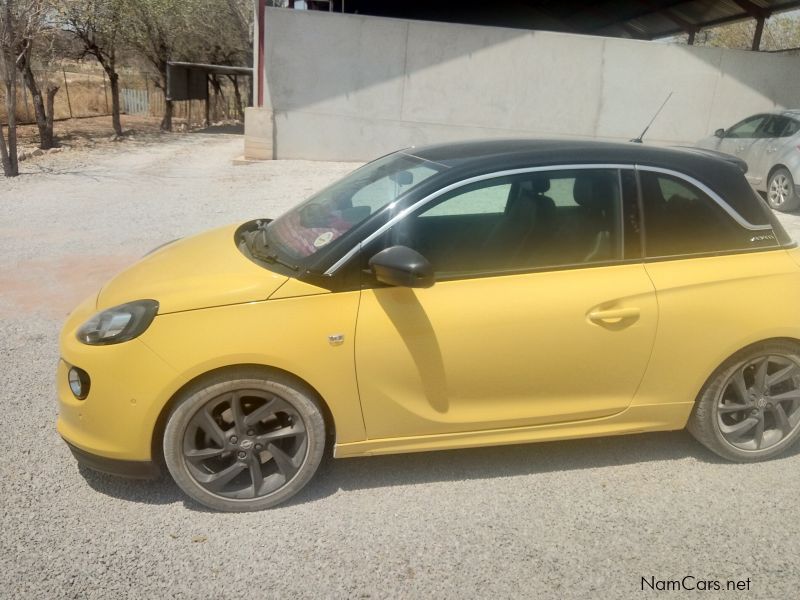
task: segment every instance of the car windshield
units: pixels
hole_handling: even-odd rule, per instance
[[[277,247],[297,261],[306,258],[323,248],[422,182],[445,168],[441,165],[401,153],[394,153],[367,164],[300,204],[270,223],[267,229],[270,245]]]

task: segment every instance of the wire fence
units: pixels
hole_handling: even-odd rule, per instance
[[[112,102],[110,84],[104,71],[100,68],[89,67],[85,65],[67,65],[34,70],[37,82],[44,96],[48,87],[55,86],[59,88],[54,100],[54,119],[97,117],[110,115]],[[240,83],[241,102],[237,100],[233,83],[226,78],[218,79],[219,87],[210,86],[208,114],[203,100],[173,102],[173,116],[191,127],[202,126],[216,122],[242,119],[247,91]],[[163,90],[156,86],[152,74],[140,71],[120,70],[120,94],[121,110],[123,114],[157,117],[163,116],[166,106]],[[18,124],[32,124],[36,122],[32,96],[17,73],[17,94],[16,115]],[[0,85],[0,122],[7,125],[8,119],[4,85]]]

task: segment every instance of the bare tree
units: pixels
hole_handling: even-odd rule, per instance
[[[39,133],[40,142],[39,147],[43,149],[53,148],[54,142],[54,135],[53,131],[54,119],[54,100],[60,87],[50,82],[46,83],[44,94],[36,79],[33,70],[33,60],[34,38],[29,38],[26,42],[18,60],[17,66],[22,75],[23,80],[31,95],[36,123]]]
[[[0,158],[5,176],[15,176],[19,174],[17,150],[17,141],[16,104],[17,100],[16,71],[20,70],[25,76],[25,66],[30,57],[31,49],[34,39],[42,32],[47,6],[44,0],[0,0],[0,67],[6,91],[6,106],[8,117],[7,136],[0,124]],[[47,125],[46,118],[42,125]],[[52,120],[49,129],[52,131]],[[44,110],[44,102],[40,107]]]
[[[193,35],[189,41],[187,52],[198,60],[206,63],[231,66],[251,66],[253,62],[253,16],[252,3],[248,0],[227,0],[223,2],[216,0],[194,0],[199,9],[191,13],[194,17],[191,22]],[[238,77],[234,75],[226,75],[233,87],[238,118],[243,119],[243,101]],[[211,76],[209,80],[216,100],[220,95],[224,98],[221,82],[217,76]],[[207,40],[214,40],[214,44],[209,44]]]
[[[80,47],[79,60],[91,55],[101,65],[109,79],[112,102],[112,126],[117,135],[122,135],[119,74],[117,70],[117,61],[122,25],[122,0],[58,0],[57,7],[64,28],[76,38]]]
[[[172,60],[178,60],[184,56],[187,38],[191,37],[189,25],[193,11],[196,7],[197,0],[137,0],[133,2],[125,2],[123,14],[125,21],[124,35],[128,44],[152,66],[158,75],[154,82],[167,96],[167,63]],[[161,124],[161,130],[172,131],[173,102],[166,98],[165,111]]]

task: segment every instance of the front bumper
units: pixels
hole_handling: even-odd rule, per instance
[[[85,451],[64,440],[79,464],[87,467],[93,470],[109,474],[131,478],[140,479],[157,479],[161,474],[161,470],[155,462],[151,461],[132,461],[115,459],[111,459],[93,454]]]
[[[138,339],[113,345],[89,346],[78,342],[75,333],[78,327],[95,312],[93,299],[84,303],[70,316],[62,332],[60,342],[61,359],[57,371],[57,387],[59,403],[57,430],[67,443],[84,455],[97,458],[84,461],[89,467],[103,459],[139,463],[152,461],[154,433],[159,416],[168,401],[175,382],[175,371]],[[88,395],[82,400],[77,399],[70,389],[67,376],[70,366],[80,367],[90,375],[91,383]]]

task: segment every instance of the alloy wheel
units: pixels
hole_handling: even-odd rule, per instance
[[[737,450],[757,452],[772,448],[796,431],[800,423],[800,366],[789,356],[772,354],[747,361],[734,372],[723,386],[716,403],[716,422],[723,439]]]
[[[777,173],[772,179],[769,184],[768,197],[772,206],[779,207],[786,203],[791,196],[792,191],[791,189],[789,179],[782,173]]]
[[[292,405],[276,395],[257,389],[244,389],[226,393],[211,399],[198,409],[189,422],[183,435],[183,457],[189,474],[199,485],[212,494],[230,499],[252,499],[272,494],[286,485],[300,469],[306,457],[308,446],[307,431],[302,418]]]

